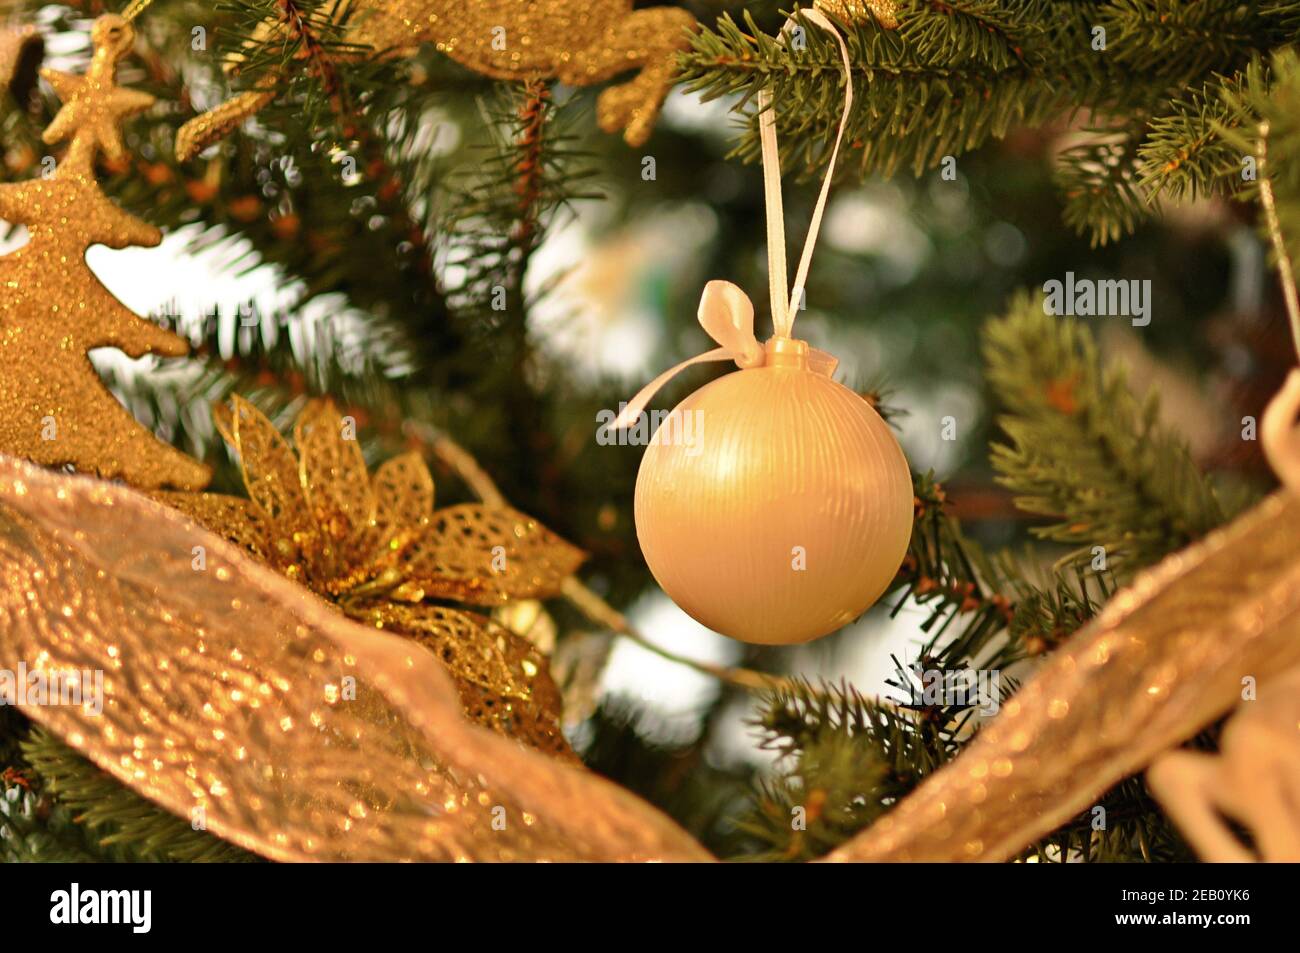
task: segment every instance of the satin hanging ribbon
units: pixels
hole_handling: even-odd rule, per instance
[[[818,10],[810,8],[800,11],[801,17],[829,32],[838,44],[844,69],[845,101],[837,133],[796,274],[793,292],[787,293],[784,219],[779,153],[771,93],[767,88],[758,92],[759,120],[765,192],[770,303],[776,337],[789,338],[802,295],[832,182],[835,165],[853,102],[851,63],[845,40],[830,20]],[[659,389],[685,368],[704,362],[733,360],[741,370],[764,365],[767,353],[754,334],[754,306],[743,290],[730,282],[715,280],[706,284],[698,312],[699,323],[719,347],[687,360],[662,373],[639,391],[619,414],[610,429],[624,428],[635,422]],[[838,362],[830,353],[810,348],[808,355],[810,369],[829,378]],[[791,17],[782,28],[782,34],[798,22]]]
[[[1293,493],[1300,494],[1300,431],[1297,427],[1297,416],[1300,412],[1300,369],[1293,369],[1279,391],[1268,404],[1260,421],[1259,434],[1266,458],[1282,484]]]

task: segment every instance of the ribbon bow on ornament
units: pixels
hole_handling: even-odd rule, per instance
[[[665,371],[640,390],[624,408],[610,428],[619,429],[634,424],[652,398],[669,380],[688,367],[699,363],[733,360],[741,370],[763,366],[767,360],[767,351],[754,335],[754,305],[743,290],[733,283],[722,280],[712,280],[706,284],[698,310],[699,323],[719,347],[684,361]],[[819,349],[809,348],[807,353],[808,369],[825,377],[831,377],[839,362],[833,355]]]
[[[728,281],[714,280],[706,284],[697,316],[702,327],[721,346],[677,365],[655,378],[626,405],[609,429],[617,430],[634,424],[655,393],[679,372],[697,363],[733,359],[741,370],[764,366],[775,343],[790,339],[795,314],[804,297],[804,287],[830,188],[837,156],[853,102],[851,65],[846,43],[831,21],[816,8],[799,10],[799,16],[831,33],[838,44],[844,69],[845,103],[823,184],[814,211],[798,268],[793,293],[788,295],[780,164],[771,94],[766,88],[758,92],[759,120],[766,207],[769,286],[775,336],[765,348],[754,336],[754,306],[743,290]],[[806,359],[809,370],[830,378],[839,361],[827,352],[807,348]],[[781,32],[799,24],[791,17]]]

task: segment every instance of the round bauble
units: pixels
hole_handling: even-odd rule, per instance
[[[821,637],[854,620],[881,596],[897,572],[910,540],[914,496],[908,464],[888,425],[862,397],[809,367],[807,345],[787,337],[767,341],[765,364],[731,373],[694,392],[668,415],[647,447],[638,475],[635,502],[636,529],[645,558],[659,585],[684,611],[709,628],[743,642],[792,645]]]

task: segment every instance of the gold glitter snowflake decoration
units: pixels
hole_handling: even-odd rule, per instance
[[[389,460],[370,476],[351,424],[327,401],[311,400],[298,417],[294,432],[296,455],[272,423],[251,404],[235,396],[230,410],[217,413],[217,425],[238,460],[249,498],[209,494],[162,493],[159,498],[251,552],[262,561],[330,601],[352,619],[409,637],[437,654],[456,681],[466,713],[476,721],[550,752],[572,756],[559,729],[560,697],[548,673],[545,657],[530,643],[481,614],[429,601],[450,600],[481,606],[554,595],[584,555],[528,516],[507,508],[465,504],[434,510],[434,484],[420,455],[411,452]]]

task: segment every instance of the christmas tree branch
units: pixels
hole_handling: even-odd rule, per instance
[[[1102,370],[1092,335],[1076,320],[1048,315],[1043,298],[1021,294],[1003,317],[990,323],[984,336],[988,378],[1006,412],[998,421],[1009,441],[992,447],[992,461],[1000,482],[1017,494],[1017,504],[1028,513],[1053,517],[1056,521],[1035,531],[1039,536],[1079,547],[1070,558],[1088,563],[1101,557],[1109,569],[1126,576],[1205,535],[1229,516],[1212,485],[1198,470],[1182,440],[1158,425],[1155,396],[1141,403],[1131,395],[1120,370]]]
[[[788,678],[742,668],[717,665],[690,658],[671,651],[656,644],[641,633],[620,613],[576,577],[569,577],[564,581],[561,592],[570,603],[592,621],[612,631],[633,643],[669,661],[680,664],[725,683],[750,691],[764,691],[788,686],[792,684]]]
[[[327,52],[311,20],[310,13],[305,11],[297,0],[277,0],[280,20],[286,26],[288,34],[293,42],[301,46],[302,51],[335,110],[342,117],[351,112],[347,95],[340,78],[337,66]]]
[[[208,861],[249,861],[257,858],[177,818],[122,785],[49,732],[29,722],[14,708],[0,706],[0,862],[115,862],[175,860]]]
[[[73,814],[73,818],[101,848],[114,850],[118,859],[135,861],[250,862],[260,859],[153,804],[98,768],[49,732],[38,728],[31,732],[23,747],[24,756],[47,793]]]
[[[1236,121],[1221,92],[1241,83],[1252,61],[1291,44],[1300,15],[1300,2],[1290,0],[1248,5],[1219,0],[1198,0],[1172,5],[1160,0],[1128,0],[1124,3],[964,2],[902,4],[896,30],[884,29],[872,18],[847,28],[857,106],[847,132],[848,168],[857,149],[859,175],[891,174],[904,167],[916,175],[1017,128],[1059,125],[1082,113],[1111,137],[1087,142],[1068,153],[1061,174],[1071,224],[1098,244],[1128,234],[1151,214],[1156,195],[1234,189],[1221,139],[1212,130],[1214,123]],[[683,62],[683,82],[708,97],[736,95],[742,107],[764,86],[772,90],[785,163],[811,175],[824,165],[842,97],[834,42],[806,24],[799,35],[778,43],[773,23],[746,16],[743,27],[726,15],[700,33]],[[759,153],[753,122],[735,153],[753,162]],[[1114,150],[1114,132],[1123,132],[1122,150]]]

